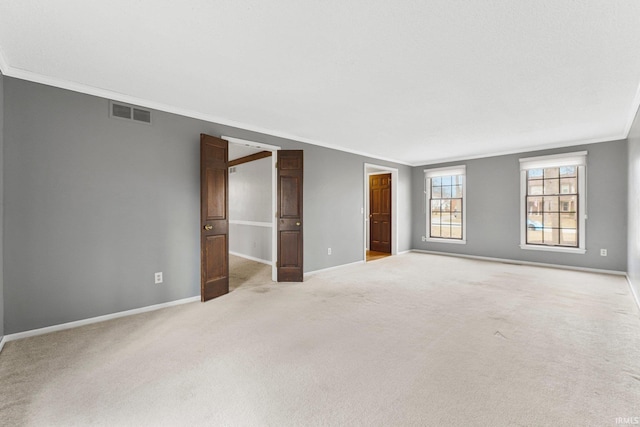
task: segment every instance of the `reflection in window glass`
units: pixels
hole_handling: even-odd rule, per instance
[[[574,166],[557,167],[540,169],[531,169],[527,171],[526,220],[526,244],[572,247],[578,247],[578,169]]]
[[[459,175],[447,176],[435,177],[430,179],[430,202],[431,209],[430,213],[429,236],[435,238],[456,239],[463,240],[463,176]]]

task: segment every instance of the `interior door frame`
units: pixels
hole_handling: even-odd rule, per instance
[[[271,261],[272,273],[272,281],[277,282],[277,267],[276,265],[278,252],[277,249],[277,228],[278,224],[276,215],[277,207],[277,171],[276,167],[277,157],[277,152],[282,147],[226,136],[221,136],[221,138],[226,140],[230,143],[247,146],[265,151],[272,151],[271,160],[272,164],[271,173],[272,195],[272,257]]]
[[[369,246],[369,216],[370,212],[369,189],[369,178],[371,175],[386,174],[391,173],[391,255],[397,255],[398,251],[398,175],[399,177],[398,169],[386,166],[368,163],[364,163],[363,171],[364,185],[363,230],[363,237],[364,241],[363,248],[362,260],[366,262],[366,253]]]

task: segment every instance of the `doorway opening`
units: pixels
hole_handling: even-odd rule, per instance
[[[398,223],[397,219],[398,205],[398,169],[374,164],[364,163],[364,213],[363,217],[364,241],[363,260],[366,262],[397,254],[398,242]]]
[[[229,142],[229,263],[230,291],[243,287],[249,287],[253,284],[261,284],[265,279],[277,282],[277,225],[275,214],[277,206],[276,169],[277,152],[279,147],[225,136],[221,137]]]

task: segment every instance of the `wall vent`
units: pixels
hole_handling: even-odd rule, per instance
[[[110,117],[118,118],[120,119],[131,120],[147,124],[151,124],[151,111],[138,107],[114,101],[110,101]]]

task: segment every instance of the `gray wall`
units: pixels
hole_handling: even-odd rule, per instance
[[[627,140],[556,149],[477,159],[415,168],[413,172],[414,207],[413,212],[413,248],[418,249],[524,261],[620,271],[626,271],[627,255],[627,234],[625,225],[627,221]],[[520,249],[520,185],[519,158],[577,151],[588,150],[587,171],[587,198],[586,247],[587,251],[585,255],[526,250]],[[426,232],[424,181],[424,169],[464,163],[467,168],[467,245],[455,244],[422,242],[421,238]],[[608,248],[608,257],[601,257],[599,253],[600,248]]]
[[[4,266],[5,333],[13,333],[199,295],[199,134],[225,135],[278,146],[284,149],[303,149],[305,158],[304,189],[304,230],[305,272],[363,260],[363,163],[368,162],[399,168],[400,251],[411,249],[411,168],[343,152],[155,111],[152,126],[108,118],[108,100],[11,78],[4,77],[5,209]],[[164,272],[164,284],[154,285],[152,274],[157,271]],[[326,247],[332,247],[334,253],[328,257]]]
[[[272,227],[268,228],[254,225],[234,224],[233,221],[247,221],[263,223],[271,223],[273,219],[272,210],[272,158],[268,157],[239,165],[235,167],[235,172],[229,174],[229,247],[231,252],[266,261],[271,262],[272,258]]]
[[[4,204],[3,191],[4,187],[3,182],[4,169],[3,162],[3,155],[4,151],[3,147],[4,125],[4,76],[0,72],[0,340],[4,335],[4,285],[3,262],[3,233],[4,225],[3,214],[4,210],[3,205]]]
[[[628,199],[629,203],[628,210],[628,225],[627,229],[628,237],[628,248],[627,271],[629,279],[635,291],[636,296],[640,297],[640,115],[637,114],[628,138]]]
[[[305,271],[313,271],[351,262],[363,260],[365,240],[364,229],[364,193],[365,184],[364,171],[364,162],[398,169],[399,180],[398,187],[398,240],[399,252],[411,249],[411,167],[336,151],[315,146],[305,146],[305,164],[304,207]],[[332,247],[332,255],[327,255],[328,247]]]

